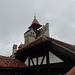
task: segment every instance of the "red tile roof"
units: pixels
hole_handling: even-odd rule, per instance
[[[22,50],[26,48],[28,48],[37,44],[42,42],[42,37],[29,44],[20,49],[17,50],[17,52]]]
[[[74,61],[75,62],[75,54],[74,53],[75,53],[75,47],[72,45],[71,44],[68,44],[63,42],[52,38],[50,37],[47,37],[43,35],[43,36],[35,40],[36,40],[29,44],[28,45],[26,45],[23,48],[21,48],[19,50],[17,50],[17,52],[16,52],[15,57],[17,59],[24,62],[25,60],[21,58],[24,56],[26,60],[27,56],[29,56],[29,49],[31,53],[32,51],[35,51],[35,49],[32,50],[32,48],[36,48],[37,46],[40,46],[42,44],[43,45],[43,42],[45,45],[46,43],[53,43],[51,45],[53,44],[53,47],[57,48],[55,46],[59,46],[59,49],[61,47],[61,48],[65,48],[63,50],[57,50],[60,51],[68,56],[67,57],[69,56],[70,57],[70,60],[72,58],[72,61]],[[36,50],[40,50],[40,49],[36,49]],[[50,44],[48,44],[48,47]],[[26,52],[25,54],[24,52]],[[55,45],[55,44],[57,44]],[[45,48],[46,48],[47,46]],[[67,49],[65,50],[65,49]],[[42,46],[43,47],[43,46]],[[41,48],[41,47],[40,47]],[[28,50],[28,51],[27,50]],[[39,52],[39,51],[38,51]],[[35,52],[34,52],[35,53]],[[27,54],[28,53],[28,54]],[[24,54],[24,55],[23,55]]]
[[[34,19],[31,25],[35,24],[34,23],[38,24],[40,23],[36,20],[38,19]],[[31,27],[29,30],[24,33],[25,34],[33,29]]]
[[[11,67],[18,68],[27,67],[24,63],[16,59],[14,59],[10,57],[0,56],[0,67]]]
[[[66,48],[70,49],[70,50],[75,52],[75,46],[72,45],[58,40],[54,39],[50,37],[43,36],[38,39],[29,44],[25,46],[21,49],[20,49],[17,51],[22,50],[25,48],[28,48],[40,43],[43,41],[48,41],[46,40],[53,42],[62,46]]]
[[[58,40],[51,38],[47,37],[48,40],[55,43],[60,45],[66,48],[70,49],[70,50],[75,52],[75,46],[72,45]]]
[[[24,47],[24,44],[20,44],[19,48],[20,46],[20,48]]]
[[[40,23],[36,20],[38,19],[34,19],[31,25],[35,23],[38,24]]]
[[[75,66],[66,74],[67,75],[75,75]]]

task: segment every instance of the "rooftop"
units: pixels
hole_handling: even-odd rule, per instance
[[[0,56],[0,67],[9,67],[20,68],[27,67],[24,63],[16,59],[14,59],[11,57]]]
[[[46,53],[44,52],[48,50],[47,49],[52,52],[54,51],[55,53],[55,51],[59,53],[60,54],[64,55],[66,58],[64,58],[60,56],[58,57],[64,60],[65,62],[67,59],[71,59],[70,60],[75,62],[75,46],[72,45],[61,41],[55,39],[50,37],[46,37],[44,34],[43,36],[37,39],[29,44],[18,50],[17,51],[17,52],[15,56],[15,58],[21,61],[25,61],[26,57],[27,58],[30,54],[32,58],[33,57],[39,56],[39,58],[42,54]],[[54,54],[58,56],[56,53]],[[21,58],[24,57],[23,59]],[[52,49],[53,49],[53,50],[52,51]]]
[[[31,43],[23,47],[23,48],[27,48],[35,45],[40,43],[45,40],[47,40],[53,42],[62,46],[69,49],[74,52],[75,52],[75,46],[61,41],[55,39],[50,37],[43,36],[37,39]],[[23,49],[18,49],[21,50]]]
[[[34,19],[31,25],[35,23],[38,24],[40,23],[36,20],[38,19]]]
[[[75,75],[75,66],[66,74],[67,75]]]

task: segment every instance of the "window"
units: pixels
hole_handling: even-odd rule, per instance
[[[34,32],[31,32],[32,35],[34,35]]]
[[[34,33],[33,34],[34,36]]]
[[[32,32],[31,33],[32,35]]]

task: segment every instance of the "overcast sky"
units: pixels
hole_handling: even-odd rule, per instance
[[[39,23],[43,25],[47,22],[51,25],[49,25],[50,32],[50,36],[58,40],[60,40],[68,43],[73,44],[75,45],[75,0],[0,0],[0,55],[9,56],[12,54],[12,48],[13,44],[18,44],[18,46],[21,42],[24,43],[24,33],[30,25],[32,22],[34,18],[34,12],[36,12],[36,16],[38,21],[39,21]]]

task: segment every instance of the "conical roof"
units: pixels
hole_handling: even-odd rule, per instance
[[[34,23],[38,24],[40,23],[36,20],[38,19],[34,19],[31,25],[35,24]]]
[[[35,27],[37,29],[41,27],[41,26],[37,20],[35,17],[30,27],[29,28],[29,29],[32,28],[35,30]]]

